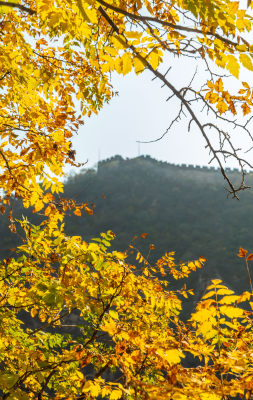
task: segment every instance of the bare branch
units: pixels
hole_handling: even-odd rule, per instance
[[[166,79],[166,74],[161,73],[159,70],[153,68],[151,64],[148,62],[147,57],[143,57],[134,46],[129,43],[123,32],[118,39],[125,46],[127,45],[129,49],[131,49],[135,57],[139,59],[142,63],[153,75],[153,80],[158,79],[163,83],[162,87],[166,86],[172,93],[168,100],[173,97],[176,96],[180,102],[180,109],[176,117],[161,137],[151,141],[145,142],[138,141],[141,143],[155,142],[161,140],[168,132],[172,125],[180,119],[183,114],[185,117],[184,109],[186,109],[190,117],[190,121],[188,126],[189,130],[193,121],[196,124],[206,142],[206,146],[209,150],[211,155],[211,161],[216,160],[223,176],[229,187],[228,192],[238,199],[237,192],[238,192],[247,188],[244,182],[245,175],[246,173],[244,168],[246,164],[250,167],[252,166],[239,156],[237,152],[240,149],[235,149],[230,139],[230,135],[211,122],[204,124],[202,123],[192,107],[192,102],[202,101],[203,108],[207,108],[207,112],[212,112],[215,118],[225,122],[232,123],[236,127],[241,128],[247,132],[251,139],[252,139],[251,133],[246,126],[248,122],[244,125],[240,125],[234,120],[230,120],[223,117],[207,102],[201,93],[196,91],[190,87],[185,87],[179,90]],[[238,163],[241,170],[241,183],[235,187],[229,177],[223,164],[222,156],[225,162],[227,157],[233,157]],[[112,6],[103,0],[97,0],[103,5],[117,12],[121,12],[125,15],[133,19],[140,20],[146,25],[152,34],[152,27],[146,22],[149,21],[161,23],[162,22],[152,17],[143,17],[118,9],[118,7]],[[205,128],[213,128],[217,131],[219,140],[219,149],[215,148],[206,132]],[[194,98],[190,99],[185,98],[188,92],[193,92]],[[116,31],[111,22],[109,15],[106,19],[112,27],[114,31],[118,33],[118,27]],[[164,46],[164,42],[158,37],[156,37],[160,44]],[[225,144],[229,146],[229,150],[224,148]],[[196,71],[191,81],[195,78]],[[197,29],[191,30],[196,33]],[[102,12],[107,15],[105,11]],[[201,31],[199,32],[205,34]],[[236,45],[236,43],[231,44]]]

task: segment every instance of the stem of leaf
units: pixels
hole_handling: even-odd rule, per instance
[[[245,257],[246,266],[249,278],[251,290],[252,295],[253,297],[253,288],[252,283],[251,276],[249,268],[247,259]]]

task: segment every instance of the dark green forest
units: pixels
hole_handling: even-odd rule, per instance
[[[147,239],[138,238],[133,244],[145,255],[149,253],[149,244],[156,245],[149,258],[153,262],[166,252],[175,251],[177,260],[188,261],[203,256],[207,259],[204,268],[192,274],[186,282],[188,288],[194,288],[197,294],[196,301],[204,290],[211,278],[220,278],[229,286],[238,292],[249,289],[248,278],[243,260],[237,257],[239,246],[253,252],[253,190],[247,190],[240,195],[240,201],[227,196],[222,176],[218,170],[183,165],[179,166],[157,161],[147,156],[124,160],[119,155],[99,163],[97,170],[84,170],[77,175],[70,176],[65,183],[64,196],[79,201],[94,203],[94,216],[83,213],[82,217],[69,216],[66,221],[67,234],[80,235],[87,241],[110,229],[117,235],[112,244],[113,249],[126,250],[133,237],[148,232]],[[10,254],[9,249],[20,240],[19,235],[11,234],[8,228],[9,222],[7,216],[1,226],[2,248],[2,258]],[[21,210],[20,205],[16,202],[12,211],[18,219],[22,214],[35,221],[34,216],[29,210]],[[232,180],[240,179],[239,171],[228,171]],[[247,183],[253,185],[253,175],[247,174]],[[171,282],[172,287],[182,286],[181,280],[180,283]]]

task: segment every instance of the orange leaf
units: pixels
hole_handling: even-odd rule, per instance
[[[245,103],[241,105],[242,111],[243,109],[243,114],[244,116],[250,113],[251,111],[250,107]]]
[[[240,295],[237,301],[237,303],[244,302],[250,300],[251,296],[251,293],[247,291],[246,291],[241,294],[243,295]]]
[[[90,215],[93,215],[93,210],[88,207],[85,207],[85,212]]]
[[[78,207],[74,212],[75,215],[80,216],[81,216],[81,211]]]
[[[140,236],[141,238],[146,239],[146,238],[148,234],[149,233],[142,233]]]
[[[16,233],[16,227],[14,223],[11,223],[9,226],[10,229],[12,233]]]
[[[50,193],[46,193],[44,197],[44,201],[45,203],[48,202],[53,202],[55,200],[54,196]]]
[[[248,255],[247,260],[248,261],[253,260],[253,254],[252,253]]]
[[[246,256],[248,252],[248,251],[242,248],[239,249],[238,257],[245,258],[243,257],[247,257]]]
[[[219,100],[216,107],[217,107],[218,110],[220,114],[222,114],[228,110],[228,106],[223,100]]]
[[[219,92],[222,92],[223,90],[223,83],[221,78],[219,78],[216,82],[214,86],[215,90]]]
[[[44,211],[44,215],[47,216],[50,214],[52,209],[50,205],[49,206],[48,205]]]
[[[150,250],[154,250],[155,249],[155,245],[154,244],[150,244],[149,247]]]
[[[4,214],[6,209],[6,207],[1,205],[0,208],[1,215],[2,214]]]
[[[33,319],[35,317],[38,311],[37,310],[35,307],[33,307],[30,312],[30,313]]]

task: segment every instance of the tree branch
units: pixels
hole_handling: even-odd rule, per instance
[[[45,380],[41,389],[39,393],[38,394],[37,398],[38,400],[42,400],[43,399],[42,397],[43,393],[47,387],[48,384],[53,375],[56,373],[56,369],[52,369],[51,371]]]
[[[127,39],[122,33],[120,37],[117,38],[122,44],[127,45],[129,49],[131,49],[136,58],[138,58],[147,69],[151,71],[153,75],[161,81],[162,81],[164,86],[168,87],[175,96],[180,100],[181,104],[180,112],[182,112],[182,108],[185,107],[191,117],[191,121],[195,122],[201,133],[206,142],[212,156],[212,160],[216,160],[219,166],[221,172],[229,187],[228,192],[238,199],[237,192],[246,188],[247,188],[244,183],[244,177],[245,173],[241,162],[242,160],[238,157],[236,157],[239,162],[242,172],[242,182],[238,188],[235,187],[229,178],[223,166],[223,164],[218,154],[220,153],[225,154],[224,151],[222,153],[222,148],[217,151],[213,146],[208,136],[205,131],[205,126],[199,120],[191,106],[191,102],[186,100],[185,95],[181,93],[181,90],[177,90],[166,78],[166,76],[159,71],[154,69],[147,59],[140,55],[134,46],[129,44]],[[108,4],[103,0],[99,0],[97,1],[106,5]],[[118,8],[113,6],[107,5],[113,10]],[[114,28],[108,20],[112,20],[108,17],[106,19],[112,27],[114,30]],[[106,13],[103,9],[103,13],[107,14]],[[145,20],[145,16],[143,20]]]
[[[34,15],[35,13],[35,11],[31,9],[30,8],[23,5],[17,3],[11,2],[0,1],[0,6],[4,6],[13,8],[17,8],[30,14],[30,15]]]
[[[111,26],[115,32],[117,32],[119,35],[119,30],[118,28],[111,19],[108,15],[103,9],[100,5],[100,7],[98,9],[102,15]]]
[[[103,0],[97,0],[100,4],[116,12],[124,15],[128,17],[133,20],[138,20],[140,21],[147,22],[147,21],[159,24],[163,26],[166,26],[176,30],[201,34],[205,36],[213,36],[229,45],[233,46],[237,46],[239,44],[236,42],[234,42],[216,33],[210,31],[204,32],[201,30],[196,28],[192,28],[185,26],[175,24],[165,21],[163,21],[155,17],[136,15],[138,14],[131,13],[113,5],[108,3]]]

